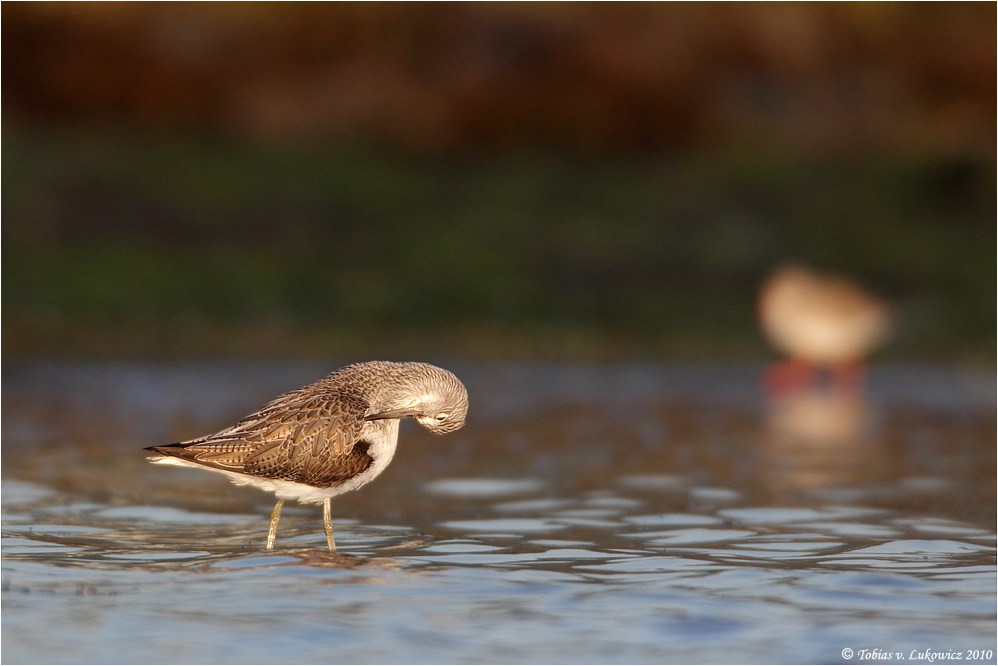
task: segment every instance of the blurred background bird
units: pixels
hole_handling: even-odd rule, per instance
[[[888,338],[891,327],[890,309],[886,303],[870,294],[853,282],[841,277],[819,274],[799,266],[787,266],[779,269],[764,283],[759,296],[758,309],[760,324],[771,344],[790,358],[767,368],[764,378],[764,388],[769,396],[780,395],[813,388],[820,383],[823,371],[827,373],[832,389],[849,393],[859,393],[863,385],[862,361]]]

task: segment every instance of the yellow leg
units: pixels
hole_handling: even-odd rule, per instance
[[[284,499],[279,499],[271,514],[270,526],[269,529],[266,548],[268,550],[273,550],[274,543],[276,536],[276,531],[280,518]]]
[[[329,549],[334,552],[336,548],[333,534],[334,528],[331,518],[331,498],[326,498],[323,503],[323,524]]]

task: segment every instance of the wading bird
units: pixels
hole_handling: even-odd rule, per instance
[[[156,454],[150,461],[205,469],[225,474],[236,484],[251,485],[276,494],[278,501],[272,513],[266,548],[272,550],[283,504],[286,499],[323,505],[323,522],[329,550],[335,550],[330,498],[367,484],[386,468],[396,449],[400,418],[413,417],[430,432],[441,435],[463,427],[468,406],[467,390],[452,373],[427,363],[373,361],[346,366],[309,386],[284,394],[231,427],[205,437],[181,443],[146,448]]]

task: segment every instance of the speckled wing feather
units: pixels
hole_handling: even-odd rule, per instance
[[[368,406],[365,400],[357,396],[335,393],[314,394],[302,389],[281,396],[231,428],[207,437],[171,447],[157,447],[158,451],[220,469],[323,487],[327,487],[363,471],[371,463],[365,442],[358,444]]]

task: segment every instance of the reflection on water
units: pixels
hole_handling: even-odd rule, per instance
[[[161,470],[145,462],[140,446],[179,439],[226,422],[324,371],[304,366],[173,368],[4,368],[2,642],[6,661],[325,662],[840,662],[843,650],[995,650],[995,424],[992,385],[941,371],[920,395],[908,380],[929,371],[901,370],[872,375],[868,402],[861,404],[809,395],[792,404],[766,405],[754,395],[755,368],[628,367],[606,368],[470,367],[461,372],[479,412],[450,442],[404,428],[396,460],[376,482],[333,503],[339,552],[327,552],[315,507],[286,506],[276,550],[263,551],[271,497],[194,470]],[[221,397],[193,392],[207,384]]]
[[[777,495],[792,498],[795,493],[853,487],[876,482],[878,442],[871,434],[871,408],[860,393],[823,388],[813,388],[805,391],[783,393],[770,399],[766,406],[764,435],[761,450],[765,480]]]

